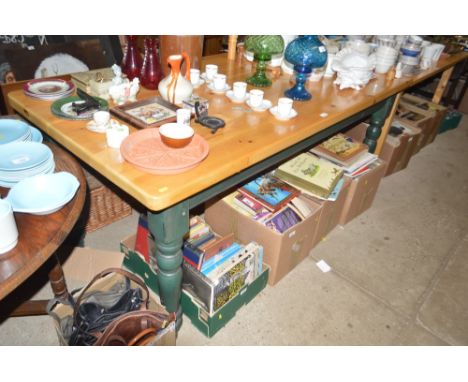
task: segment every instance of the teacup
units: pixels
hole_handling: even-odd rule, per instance
[[[100,110],[101,111],[98,111],[93,114],[93,118],[94,122],[97,127],[102,127],[107,126],[110,120],[110,114],[108,111],[104,111]]]
[[[283,117],[287,117],[290,115],[292,108],[293,104],[293,100],[289,98],[285,97],[283,97],[278,99],[277,111],[280,116]]]
[[[181,108],[176,111],[176,112],[177,123],[179,124],[190,125],[191,113],[191,112],[189,109]]]
[[[213,64],[208,64],[205,66],[205,70],[206,78],[211,81],[218,72],[218,66]]]
[[[246,95],[247,85],[247,83],[245,82],[234,82],[233,85],[233,92],[234,98],[239,99],[244,99]]]
[[[256,89],[251,89],[249,93],[249,101],[251,106],[254,107],[258,107],[262,105],[263,101],[263,97],[264,93],[262,90]]]
[[[224,90],[226,86],[226,75],[217,73],[217,74],[214,75],[213,80],[213,86],[215,90]]]
[[[190,69],[190,80],[192,84],[193,85],[197,85],[200,81],[200,70],[195,68],[191,68],[193,69]]]

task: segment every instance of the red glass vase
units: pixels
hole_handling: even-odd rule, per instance
[[[142,65],[140,75],[140,82],[142,86],[148,89],[154,90],[158,88],[158,85],[163,76],[161,66],[159,60],[159,56],[157,52],[156,41],[154,38],[145,38],[144,41],[145,51]]]
[[[127,43],[124,54],[121,67],[122,68],[122,72],[126,74],[129,80],[133,80],[133,78],[138,77],[140,73],[142,65],[142,58],[138,49],[137,42],[137,36],[127,36]]]

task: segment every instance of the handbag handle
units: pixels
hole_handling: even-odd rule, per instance
[[[157,333],[157,329],[155,328],[148,328],[143,330],[130,340],[127,345],[130,346],[145,346],[151,341],[156,338]]]
[[[80,293],[74,307],[73,317],[73,321],[76,322],[77,313],[82,299],[84,297],[85,293],[95,282],[104,277],[112,273],[117,273],[127,277],[129,279],[137,284],[145,291],[146,297],[143,301],[145,303],[141,305],[147,308],[148,306],[149,296],[149,292],[147,286],[142,282],[140,278],[131,273],[120,268],[108,268],[97,274],[86,286]]]

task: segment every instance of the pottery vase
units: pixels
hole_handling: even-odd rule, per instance
[[[156,47],[156,40],[153,38],[145,38],[144,42],[145,48],[145,52],[141,69],[140,76],[141,85],[147,89],[156,90],[158,87],[158,85],[163,76]]]
[[[193,89],[190,79],[190,60],[187,52],[180,54],[172,55],[167,58],[167,62],[171,69],[171,73],[159,82],[158,89],[162,97],[169,102],[175,104],[182,104],[183,100],[188,98],[192,95]],[[183,61],[185,61],[186,66],[185,77],[181,72],[181,66]]]
[[[132,35],[127,37],[127,44],[125,49],[123,58],[121,66],[122,72],[126,74],[128,79],[131,80],[134,78],[139,76],[142,64],[142,58],[138,49],[137,42],[137,36]]]

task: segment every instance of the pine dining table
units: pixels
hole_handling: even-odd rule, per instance
[[[189,231],[189,218],[191,209],[254,177],[271,169],[295,155],[308,149],[322,140],[369,117],[370,123],[365,140],[371,151],[378,153],[387,133],[392,112],[400,94],[421,82],[443,72],[436,96],[442,91],[455,64],[467,58],[467,52],[442,58],[433,68],[422,71],[415,76],[390,79],[385,75],[378,75],[362,90],[346,89],[341,90],[328,77],[318,82],[308,82],[307,86],[313,98],[306,102],[295,101],[293,107],[298,113],[297,117],[287,121],[277,120],[269,111],[259,112],[253,111],[245,104],[232,103],[224,94],[215,94],[204,84],[193,92],[209,101],[209,114],[223,119],[226,125],[215,133],[192,120],[192,128],[209,144],[209,152],[206,158],[194,168],[178,174],[155,175],[142,171],[123,159],[119,150],[107,147],[105,135],[89,131],[86,127],[86,121],[72,121],[58,118],[50,112],[50,103],[29,97],[20,90],[9,92],[8,99],[14,110],[115,185],[146,207],[150,231],[156,239],[155,254],[158,271],[158,288],[162,302],[168,311],[177,313],[177,328],[182,324],[182,314],[180,306],[182,274],[181,266],[183,237]],[[255,72],[254,64],[240,57],[229,60],[225,54],[204,57],[202,68],[207,64],[218,64],[218,72],[226,74],[228,85],[236,81],[244,81]],[[292,86],[293,76],[284,74],[272,76],[273,84],[264,89],[264,98],[270,100],[274,106],[287,88]],[[157,91],[142,89],[138,94],[138,100],[159,95]],[[130,125],[130,133],[137,132],[136,128]]]

